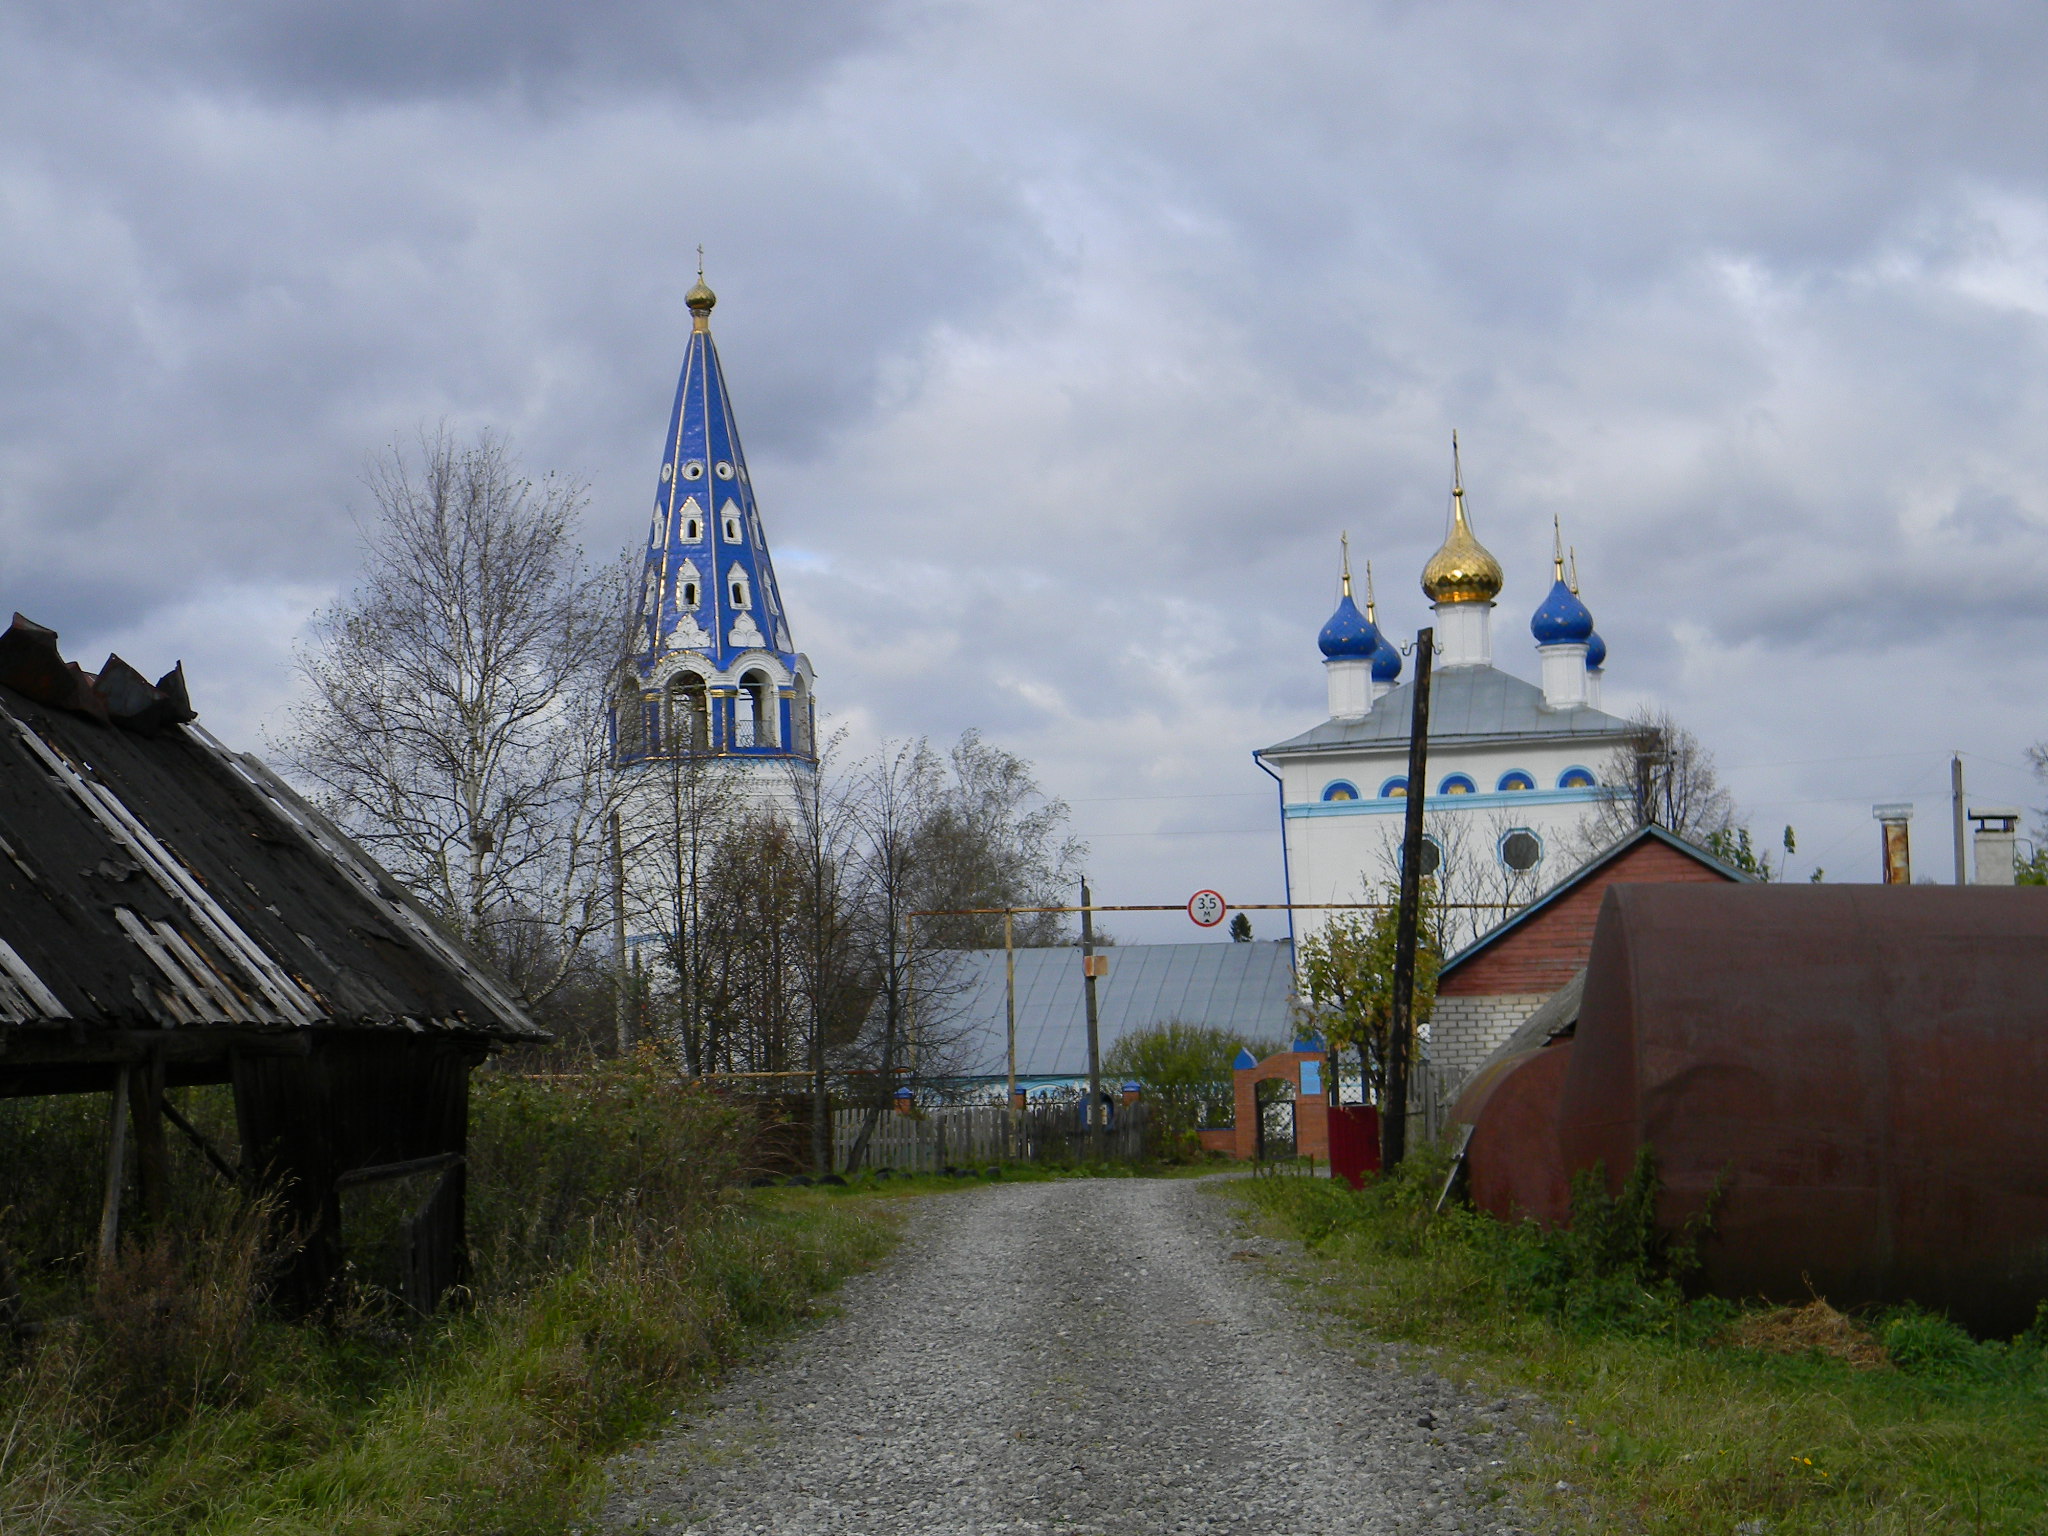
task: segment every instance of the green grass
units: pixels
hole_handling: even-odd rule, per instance
[[[1246,1180],[1232,1191],[1276,1226],[1310,1244],[1302,1277],[1338,1315],[1378,1336],[1432,1347],[1431,1367],[1470,1377],[1487,1389],[1530,1388],[1556,1410],[1555,1421],[1538,1421],[1515,1473],[1524,1505],[1563,1531],[1680,1533],[2037,1533],[2048,1528],[2048,1363],[2041,1326],[2010,1343],[1974,1341],[1944,1319],[1907,1310],[1866,1319],[1894,1364],[1863,1370],[1814,1351],[1790,1356],[1723,1344],[1738,1309],[1684,1294],[1684,1247],[1633,1242],[1626,1200],[1597,1211],[1576,1238],[1507,1227],[1466,1209],[1430,1213],[1438,1169],[1421,1162],[1407,1177],[1359,1193],[1310,1179]]]
[[[810,1315],[821,1293],[886,1252],[895,1234],[896,1191],[741,1189],[750,1139],[742,1116],[645,1065],[610,1070],[570,1086],[480,1077],[472,1133],[474,1291],[430,1320],[407,1319],[369,1291],[324,1324],[285,1324],[258,1305],[263,1239],[261,1216],[194,1185],[183,1239],[135,1242],[114,1271],[92,1276],[74,1251],[82,1223],[73,1207],[35,1194],[0,1228],[39,1307],[78,1309],[11,1356],[0,1352],[0,1531],[243,1534],[557,1532],[592,1510],[605,1457],[647,1434],[704,1382],[766,1337]],[[93,1116],[56,1101],[4,1106],[0,1158],[25,1149],[24,1167],[56,1167],[67,1135],[75,1156],[90,1156]]]

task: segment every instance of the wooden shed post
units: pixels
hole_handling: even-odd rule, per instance
[[[111,1264],[117,1253],[120,1209],[124,1174],[130,1086],[130,1067],[123,1065],[117,1069],[110,1110],[105,1186],[99,1234],[98,1256],[102,1266]]]
[[[135,1138],[139,1218],[147,1225],[155,1225],[164,1217],[168,1203],[169,1163],[164,1127],[164,1062],[161,1054],[153,1050],[131,1075],[128,1107]]]

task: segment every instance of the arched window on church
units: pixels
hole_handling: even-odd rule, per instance
[[[1596,786],[1596,779],[1590,771],[1582,767],[1575,766],[1565,770],[1560,776],[1558,783],[1559,789],[1577,789],[1592,788]]]
[[[686,671],[677,674],[670,682],[667,695],[671,737],[678,751],[691,752],[708,750],[711,744],[709,724],[708,693],[705,680],[695,673]]]
[[[740,706],[735,715],[735,746],[777,746],[776,711],[777,694],[774,683],[763,671],[751,670],[740,678]]]
[[[736,566],[731,572],[729,580],[729,588],[731,604],[737,610],[744,610],[750,607],[750,598],[746,576],[742,570]]]

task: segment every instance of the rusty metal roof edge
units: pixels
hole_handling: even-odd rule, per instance
[[[196,720],[178,727],[197,745],[251,785],[273,816],[320,856],[342,871],[374,904],[398,918],[406,931],[464,978],[481,1000],[499,1012],[498,1028],[461,1020],[459,1027],[470,1033],[510,1042],[546,1044],[554,1038],[534,1022],[506,984],[484,962],[446,932],[430,912],[366,851],[256,756],[231,750]]]

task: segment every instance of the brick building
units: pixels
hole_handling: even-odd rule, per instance
[[[1428,1054],[1440,1081],[1453,1091],[1547,998],[1568,983],[1587,963],[1602,897],[1608,886],[1623,883],[1745,881],[1751,878],[1663,828],[1651,825],[1631,834],[1449,959],[1440,974],[1438,998],[1428,1029]]]

